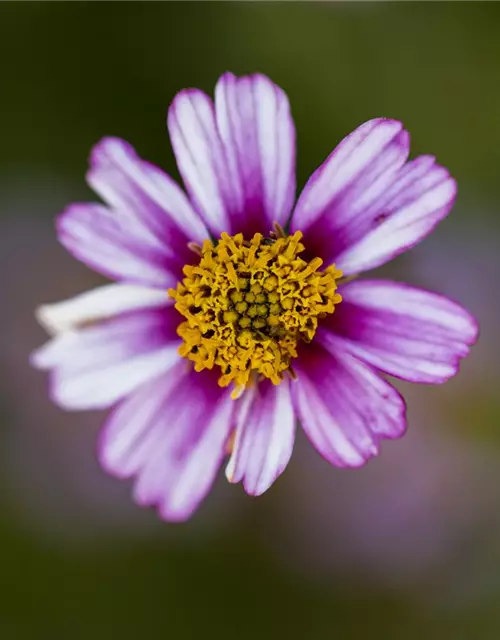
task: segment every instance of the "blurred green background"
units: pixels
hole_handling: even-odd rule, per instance
[[[500,637],[500,430],[499,363],[500,41],[499,3],[277,3],[1,2],[0,7],[0,289],[2,296],[0,319],[0,636],[12,640],[144,638],[357,638],[366,633],[375,639],[496,639]],[[265,496],[255,501],[221,481],[196,516],[184,525],[168,525],[131,503],[128,485],[105,476],[94,460],[94,445],[102,414],[65,414],[49,404],[44,377],[28,368],[28,353],[46,339],[32,317],[36,304],[70,296],[98,284],[101,279],[68,257],[55,240],[52,218],[69,202],[94,198],[84,181],[89,149],[104,134],[125,137],[142,154],[178,177],[165,129],[165,112],[175,92],[191,85],[211,92],[218,76],[224,71],[266,73],[289,93],[298,133],[299,187],[342,137],[368,118],[387,115],[403,120],[413,136],[412,153],[434,153],[459,181],[459,200],[450,218],[422,245],[381,270],[383,275],[435,289],[458,299],[479,317],[483,335],[457,378],[440,388],[401,386],[409,402],[410,430],[404,440],[386,443],[379,458],[360,471],[332,470],[301,438],[288,471]]]

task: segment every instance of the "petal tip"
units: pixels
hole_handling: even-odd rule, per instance
[[[92,147],[89,158],[89,170],[87,174],[87,179],[93,175],[95,171],[99,169],[106,161],[107,163],[109,157],[118,153],[124,153],[136,156],[135,151],[129,143],[120,138],[112,136],[107,136],[102,138]]]
[[[40,347],[34,351],[29,354],[28,359],[29,365],[38,370],[43,370],[47,368],[44,365],[44,361],[41,355],[43,347]]]
[[[45,330],[49,335],[53,336],[60,332],[63,327],[58,323],[56,315],[53,310],[56,305],[46,304],[42,304],[37,307],[34,314],[37,321]]]

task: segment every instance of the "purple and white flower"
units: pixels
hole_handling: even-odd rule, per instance
[[[168,130],[187,194],[164,172],[139,158],[131,146],[115,138],[105,138],[93,149],[88,182],[107,204],[72,204],[57,220],[58,239],[78,260],[116,281],[66,301],[40,307],[37,317],[54,337],[32,355],[34,366],[51,371],[51,396],[60,407],[73,410],[113,408],[98,443],[101,464],[115,476],[135,478],[134,497],[139,504],[156,506],[162,519],[188,519],[207,493],[225,457],[230,455],[225,474],[231,482],[241,482],[251,496],[264,493],[287,466],[293,448],[297,418],[316,449],[330,462],[340,467],[358,467],[378,453],[380,439],[400,437],[406,429],[404,400],[380,372],[415,382],[438,384],[452,377],[477,336],[477,323],[461,306],[439,295],[396,282],[350,278],[386,262],[418,243],[449,213],[456,195],[456,181],[429,155],[408,162],[409,134],[397,120],[371,119],[345,138],[311,177],[295,202],[295,131],[286,94],[262,74],[237,78],[226,72],[217,83],[214,102],[200,90],[181,90],[168,111]]]

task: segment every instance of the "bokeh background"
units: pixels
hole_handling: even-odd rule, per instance
[[[347,638],[488,640],[500,638],[500,499],[499,288],[500,264],[500,3],[277,3],[1,2],[0,11],[0,636],[12,640],[176,638]],[[178,177],[165,129],[165,112],[176,90],[193,85],[211,92],[218,76],[227,69],[239,74],[258,70],[268,74],[288,92],[297,126],[299,187],[344,135],[369,118],[385,115],[403,120],[413,136],[412,154],[433,153],[458,178],[459,197],[453,213],[426,242],[381,270],[382,275],[431,288],[457,298],[479,317],[483,335],[457,378],[440,388],[400,386],[408,399],[410,427],[405,439],[384,444],[381,456],[360,470],[332,470],[301,437],[289,469],[268,493],[256,501],[222,480],[191,522],[176,526],[159,522],[154,513],[134,506],[129,497],[130,487],[103,474],[93,455],[101,414],[65,414],[48,403],[45,378],[28,367],[28,353],[46,339],[32,316],[36,304],[68,297],[103,282],[57,246],[52,219],[70,201],[94,198],[84,181],[89,149],[102,135],[122,136],[143,155]]]

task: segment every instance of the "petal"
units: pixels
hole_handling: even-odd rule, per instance
[[[368,280],[358,280],[343,286],[339,289],[344,299],[316,337],[328,348],[334,333],[340,335],[351,353],[387,373],[413,382],[430,383],[442,383],[457,373],[460,359],[468,354],[469,346],[475,342],[478,332],[477,323],[471,315],[457,304],[442,296],[398,283]]]
[[[36,311],[37,319],[49,334],[53,335],[104,319],[109,318],[124,312],[144,308],[164,307],[172,302],[168,297],[165,291],[160,289],[152,289],[135,285],[113,283],[99,287],[58,303],[41,305]]]
[[[357,360],[343,349],[339,339],[335,351],[330,353],[317,344],[309,345],[293,366],[299,379],[291,388],[295,408],[306,434],[319,452],[331,463],[341,467],[355,467],[363,464],[379,450],[379,438],[400,438],[406,427],[404,401],[396,390],[379,376],[368,366]]]
[[[434,159],[427,156],[423,156],[407,164],[398,174],[397,178],[376,209],[371,209],[371,228],[358,235],[358,240],[353,236],[351,245],[342,250],[336,257],[336,264],[346,275],[368,270],[381,265],[420,242],[451,211],[456,195],[456,183],[446,169],[434,163]]]
[[[97,204],[73,204],[60,215],[57,221],[58,238],[65,248],[76,258],[91,268],[113,279],[123,280],[148,286],[167,288],[175,285],[181,273],[177,260],[171,260],[170,252],[153,240],[124,215]]]
[[[88,182],[109,204],[110,208],[96,204],[76,204],[68,208],[58,219],[59,240],[75,257],[94,269],[114,279],[126,280],[151,286],[164,287],[174,286],[180,276],[183,265],[193,261],[193,254],[187,246],[190,241],[203,242],[208,233],[201,220],[195,213],[181,189],[160,169],[140,159],[130,145],[118,139],[105,138],[93,149]]]
[[[335,261],[338,254],[371,228],[374,215],[373,206],[391,186],[409,154],[409,135],[398,121],[380,118],[365,123],[344,139],[310,178],[298,200],[291,222],[291,230],[304,232],[308,248],[329,262]]]
[[[91,167],[87,175],[88,184],[114,209],[123,213],[144,231],[149,231],[150,235],[173,254],[180,249],[185,250],[186,244],[190,241],[201,243],[207,238],[207,231],[201,220],[194,210],[182,189],[161,169],[139,157],[131,145],[120,139],[107,137],[95,146],[91,155]]]
[[[231,180],[221,141],[217,129],[213,104],[211,99],[200,90],[190,89],[178,93],[168,111],[167,123],[171,141],[179,169],[184,181],[185,186],[197,210],[214,236],[218,237],[224,231],[229,229],[229,210],[234,207]]]
[[[280,385],[276,386],[267,381],[262,382],[252,390],[247,391],[242,399],[246,406],[239,414],[236,429],[236,436],[233,452],[226,469],[226,474],[229,481],[234,483],[242,481],[247,493],[257,496],[265,492],[285,469],[291,457],[295,435],[295,417],[291,400],[289,380],[285,380]]]
[[[232,230],[249,233],[259,230],[266,233],[276,221],[283,227],[287,223],[295,195],[295,128],[286,94],[265,76],[260,74],[238,78],[229,72],[220,78],[215,90],[215,107],[217,124],[226,153],[227,162],[234,180],[237,207],[231,211]]]
[[[75,331],[69,331],[54,338],[34,353],[31,359],[33,365],[38,368],[52,371],[52,395],[55,402],[66,409],[84,409],[108,407],[140,385],[161,374],[178,362],[180,358],[177,352],[179,341],[175,331],[180,317],[172,306],[159,310],[144,310],[126,313],[98,324]]]
[[[162,517],[168,520],[183,520],[189,517],[210,489],[225,454],[225,447],[231,428],[235,404],[228,393],[220,388],[211,372],[196,373],[182,361],[169,372],[137,391],[114,411],[103,431],[100,443],[100,461],[109,472],[120,477],[136,476],[135,499],[142,505],[157,505]]]
[[[288,101],[283,91],[264,76],[256,75],[238,78],[228,73],[221,77],[216,87],[215,106],[207,95],[197,90],[182,91],[175,97],[168,114],[168,126],[176,158],[187,189],[198,211],[214,235],[218,236],[224,231],[231,233],[241,232],[249,234],[255,231],[268,232],[275,221],[284,225],[288,219],[295,192],[295,134]]]

